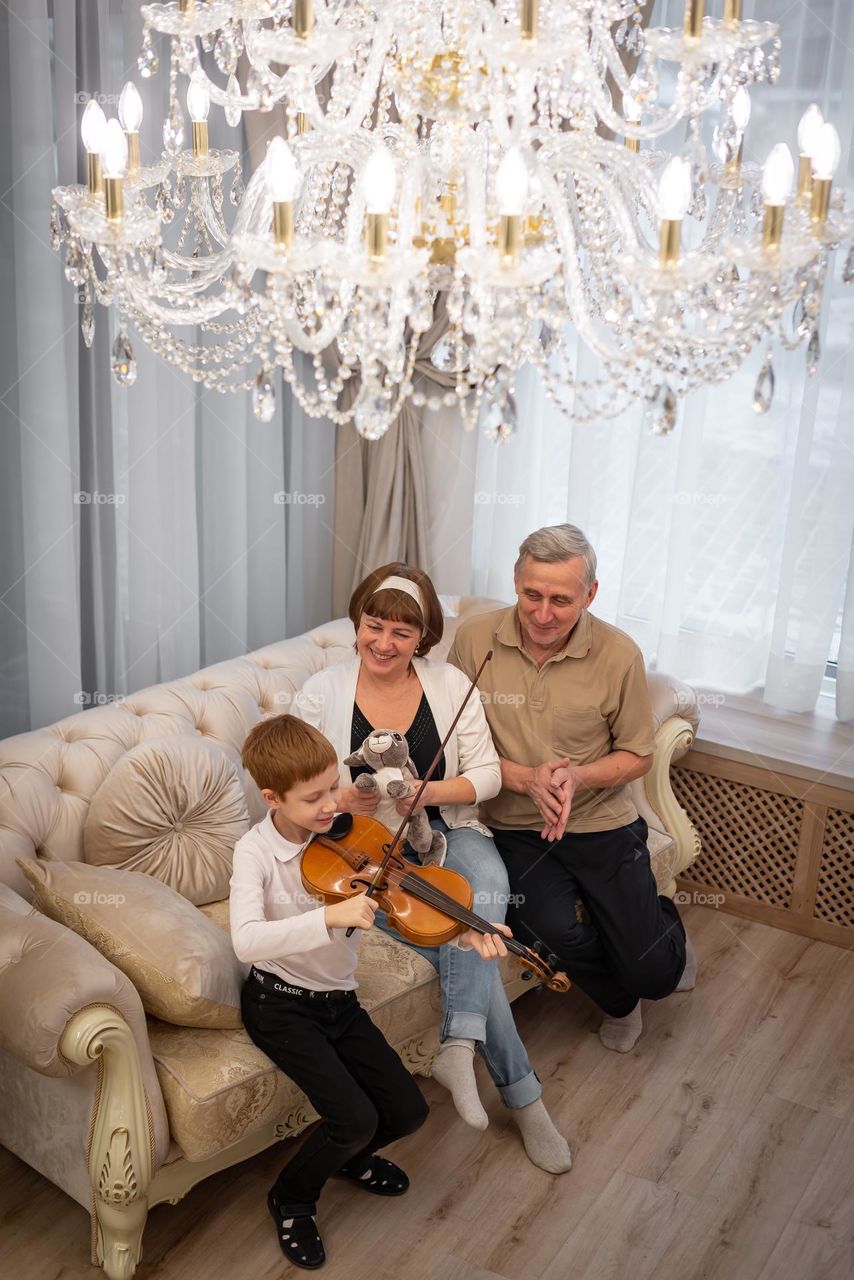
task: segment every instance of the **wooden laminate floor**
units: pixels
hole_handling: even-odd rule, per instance
[[[492,1123],[484,1134],[459,1122],[445,1092],[431,1081],[422,1082],[433,1112],[421,1131],[390,1150],[411,1175],[412,1189],[399,1200],[385,1201],[335,1181],[324,1191],[319,1218],[327,1249],[326,1280],[657,1280],[851,1280],[854,1275],[854,954],[706,908],[691,907],[685,916],[701,959],[697,990],[644,1006],[646,1032],[631,1055],[609,1054],[598,1041],[596,1010],[579,994],[531,993],[516,1004],[517,1021],[545,1087],[546,1105],[573,1145],[573,1171],[555,1178],[529,1165],[508,1115],[483,1072],[483,1094]],[[138,1280],[262,1280],[304,1274],[284,1263],[263,1201],[284,1156],[280,1146],[200,1184],[178,1206],[157,1206],[149,1216]],[[0,1148],[2,1274],[21,1280],[98,1280],[88,1258],[88,1220],[83,1208]]]

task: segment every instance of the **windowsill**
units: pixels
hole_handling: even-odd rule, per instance
[[[692,749],[722,758],[742,761],[772,771],[776,768],[788,774],[850,791],[854,790],[854,724],[835,720],[831,698],[821,696],[815,712],[799,714],[775,710],[761,702],[761,695],[717,695],[710,691],[698,691],[700,699],[700,726]]]

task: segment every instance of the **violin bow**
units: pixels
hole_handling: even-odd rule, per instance
[[[373,897],[381,889],[386,871],[391,858],[402,840],[404,831],[410,821],[415,808],[442,757],[445,748],[487,664],[493,658],[493,650],[490,649],[479,666],[442,742],[439,747],[417,790],[411,799],[409,807],[386,850],[366,891],[366,896]],[[346,936],[350,937],[355,930],[355,925],[347,929]]]

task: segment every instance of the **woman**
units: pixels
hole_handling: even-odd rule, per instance
[[[442,638],[443,620],[439,599],[426,572],[393,563],[371,572],[352,594],[348,613],[356,630],[355,657],[312,675],[294,701],[292,711],[314,725],[333,743],[342,765],[341,811],[372,815],[379,799],[352,784],[360,769],[349,771],[343,761],[358,749],[372,729],[385,728],[405,734],[419,778],[427,771],[468,689],[469,682],[456,667],[427,660],[426,655]],[[477,1092],[473,1063],[475,1048],[480,1052],[505,1104],[512,1110],[531,1162],[555,1174],[570,1169],[569,1145],[555,1129],[541,1099],[542,1087],[519,1037],[497,968],[484,963],[476,954],[445,946],[417,949],[429,958],[440,974],[444,1013],[440,1047],[431,1074],[451,1092],[457,1110],[466,1122],[482,1130],[489,1123]],[[448,844],[445,865],[464,874],[473,887],[477,912],[495,923],[503,923],[508,895],[507,874],[488,830],[477,821],[477,803],[498,794],[501,768],[478,696],[471,696],[420,801],[435,829],[444,833]],[[397,804],[402,817],[410,802],[404,797]]]

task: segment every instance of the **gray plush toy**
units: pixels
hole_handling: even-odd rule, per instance
[[[349,767],[365,765],[373,770],[373,774],[361,774],[353,783],[359,791],[371,792],[379,789],[380,801],[374,817],[393,831],[397,829],[401,817],[396,808],[397,799],[410,793],[410,781],[418,781],[405,736],[392,730],[376,729],[365,738],[359,750],[346,758],[343,763]],[[411,818],[406,834],[407,843],[419,854],[422,865],[443,865],[447,850],[447,841],[443,834],[432,829],[426,814],[422,809]]]

